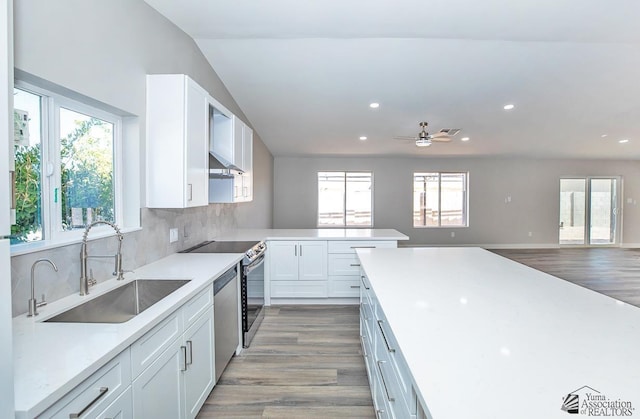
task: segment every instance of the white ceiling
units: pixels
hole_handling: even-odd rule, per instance
[[[636,0],[368,0],[333,0],[241,0],[215,1],[193,0],[145,0],[193,37],[273,155],[513,155],[597,158],[640,158],[640,3]],[[391,139],[396,135],[416,135],[419,121],[428,120],[432,133],[442,128],[463,128],[451,143],[420,149],[411,143]],[[507,102],[517,105],[511,112],[501,109]],[[367,106],[373,100],[382,104],[376,111]],[[467,136],[472,139],[464,144],[459,138]],[[622,138],[630,139],[625,145],[618,142]],[[369,140],[358,140],[364,134]]]

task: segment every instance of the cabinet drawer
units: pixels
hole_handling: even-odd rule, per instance
[[[336,277],[329,277],[329,297],[346,298],[355,297],[355,298],[359,297],[360,293],[360,276],[338,276]]]
[[[184,319],[184,329],[188,328],[196,319],[210,307],[213,305],[213,286],[209,286],[204,290],[202,291],[187,302],[182,308]]]
[[[378,350],[375,361],[376,389],[376,398],[380,404],[385,403],[388,418],[402,419],[411,417],[408,403],[401,393],[397,380],[392,367],[389,362]]]
[[[170,346],[172,342],[182,334],[182,310],[177,310],[134,343],[131,347],[131,366],[132,376],[134,379],[148,367],[164,350]]]
[[[116,400],[103,411],[96,416],[97,419],[132,419],[133,417],[132,394],[132,390],[130,385]]]
[[[328,275],[359,275],[360,271],[360,262],[356,254],[330,254],[328,257]]]
[[[310,281],[277,281],[271,283],[271,298],[324,298],[328,297],[328,281]]]
[[[376,316],[376,323],[373,327],[377,327],[378,339],[376,347],[378,358],[386,361],[385,370],[388,371],[388,379],[395,388],[394,393],[406,401],[404,402],[408,405],[411,399],[411,384],[409,370],[400,351],[396,340],[383,314],[379,311]]]
[[[72,414],[82,414],[82,418],[94,418],[108,406],[115,401],[122,392],[129,386],[131,381],[130,353],[128,348],[92,375],[40,415],[37,417],[44,418],[59,418],[69,419]]]
[[[393,248],[397,247],[397,241],[391,240],[373,240],[369,241],[353,240],[347,241],[328,241],[328,253],[355,253],[355,248]]]

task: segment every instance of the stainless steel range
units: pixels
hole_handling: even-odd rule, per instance
[[[187,253],[244,253],[245,256],[242,261],[240,293],[243,339],[243,347],[247,348],[256,332],[264,316],[264,261],[266,249],[265,241],[207,241],[182,252]]]

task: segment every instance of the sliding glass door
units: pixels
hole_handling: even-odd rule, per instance
[[[560,245],[585,245],[592,246],[613,245],[617,244],[618,236],[619,195],[620,181],[619,177],[586,177],[582,178],[564,178],[560,180],[560,208],[559,241]]]

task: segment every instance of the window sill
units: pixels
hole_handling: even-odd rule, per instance
[[[413,226],[414,229],[458,229],[469,228],[469,226],[467,225],[465,226]]]
[[[57,240],[46,240],[35,242],[13,245],[10,247],[11,257],[43,251],[75,244],[82,242],[82,234],[74,234],[70,237]],[[88,241],[114,236],[115,232],[111,229],[104,228],[106,229],[94,230],[93,229],[89,237]],[[122,228],[121,231],[124,234],[142,230],[142,227],[130,227],[126,228]]]
[[[328,226],[322,225],[324,226],[318,226],[315,228],[320,229],[372,229],[375,227],[371,226],[364,226],[360,225],[356,226],[340,226],[334,225]]]

